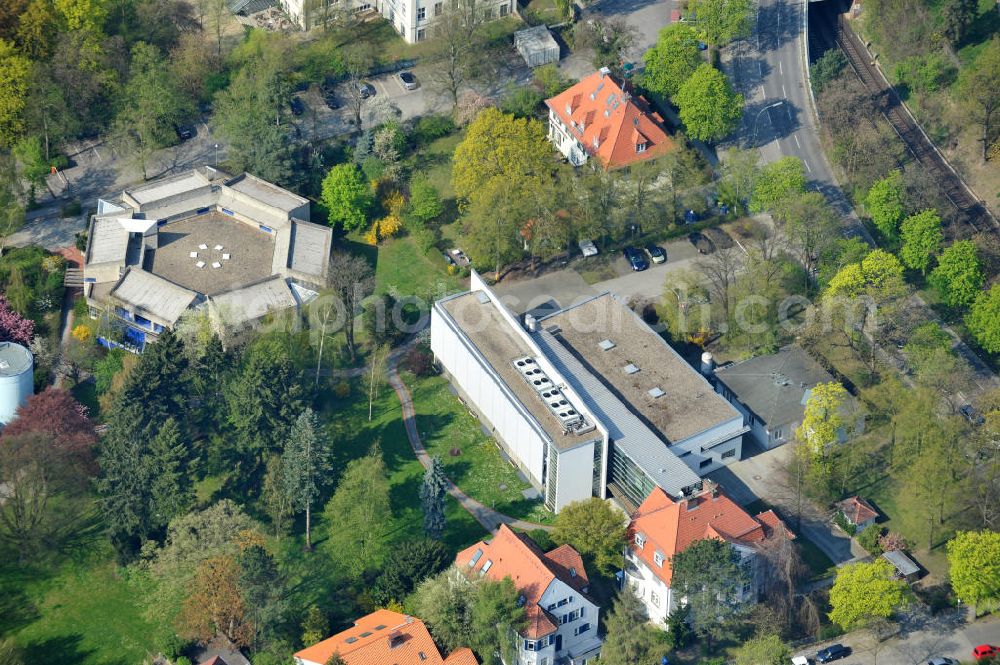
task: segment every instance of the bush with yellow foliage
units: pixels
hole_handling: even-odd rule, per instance
[[[90,327],[84,324],[79,324],[73,328],[72,333],[73,338],[80,342],[86,342],[92,338],[93,333]]]

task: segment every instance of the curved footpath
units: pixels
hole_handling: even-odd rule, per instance
[[[397,362],[402,353],[411,344],[407,344],[391,354],[387,363],[387,377],[401,404],[404,427],[410,444],[416,456],[426,470],[431,465],[431,459],[421,441],[416,424],[412,395],[397,371]],[[550,526],[514,519],[482,504],[461,491],[449,478],[447,482],[449,494],[488,531],[495,532],[502,523],[511,527],[528,531],[536,529],[551,530]]]

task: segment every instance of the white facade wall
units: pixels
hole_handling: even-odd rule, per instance
[[[549,442],[544,432],[531,415],[520,404],[503,382],[492,370],[487,362],[470,343],[459,334],[436,306],[431,314],[431,349],[442,366],[452,378],[454,385],[463,392],[480,417],[489,423],[503,446],[538,488],[544,483],[543,460]]]
[[[594,445],[603,445],[602,441],[593,439],[583,444],[568,450],[557,451],[558,460],[557,466],[555,513],[571,503],[591,498],[593,492]]]
[[[575,166],[579,166],[587,162],[588,154],[581,143],[574,137],[553,109],[549,109],[549,129],[548,138],[566,159]]]
[[[673,443],[670,448],[694,471],[701,476],[705,475],[741,459],[742,451],[742,438],[745,431],[742,414],[734,418],[686,439]]]
[[[563,617],[569,619],[564,623],[560,623],[556,632],[549,637],[549,644],[540,652],[525,651],[523,639],[519,651],[519,658],[523,656],[522,665],[542,665],[542,658],[549,657],[548,665],[552,665],[559,659],[566,657],[570,654],[585,655],[599,648],[600,642],[597,631],[600,608],[580,593],[559,579],[554,579],[539,600],[539,605],[559,620]],[[583,665],[585,658],[577,658],[571,661],[573,665]],[[576,634],[582,628],[587,629]]]

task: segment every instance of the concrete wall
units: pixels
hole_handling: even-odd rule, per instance
[[[744,427],[743,416],[741,414],[734,418],[686,439],[672,444],[671,449],[696,473],[703,476],[726,465],[740,460],[742,453],[742,440]],[[731,456],[725,458],[721,456],[728,451],[735,451]],[[711,460],[711,464],[701,465],[702,460]]]
[[[554,509],[556,513],[567,505],[576,501],[586,500],[593,495],[593,489],[594,445],[603,445],[602,441],[592,439],[572,449],[555,451],[558,457],[558,468],[556,484],[556,497]]]

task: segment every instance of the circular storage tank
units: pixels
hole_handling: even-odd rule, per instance
[[[33,374],[33,357],[30,351],[24,347],[14,342],[0,342],[0,425],[4,425],[12,420],[17,409],[21,405],[33,394],[34,383]]]
[[[700,369],[702,374],[705,376],[710,376],[713,374],[715,365],[713,355],[708,351],[702,353],[701,358],[701,365]]]

